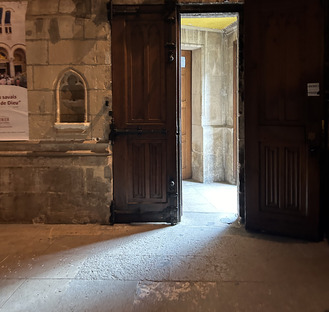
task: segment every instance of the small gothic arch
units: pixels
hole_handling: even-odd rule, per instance
[[[57,86],[57,123],[88,123],[87,95],[87,89],[86,84],[84,78],[80,74],[71,69],[65,71],[59,80]]]

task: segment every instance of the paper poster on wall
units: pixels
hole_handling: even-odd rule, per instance
[[[28,140],[29,138],[28,116],[27,97],[27,89],[25,88],[14,86],[2,86],[1,84],[0,89],[0,140]]]
[[[27,1],[21,1],[19,2],[0,2],[0,141],[25,140],[29,140],[28,113],[27,90],[26,67],[26,55],[25,32],[25,18],[27,5]]]

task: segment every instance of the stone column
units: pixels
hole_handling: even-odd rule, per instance
[[[10,77],[14,77],[15,75],[14,59],[12,56],[9,60],[10,64],[9,63],[10,67],[9,77],[10,75]]]

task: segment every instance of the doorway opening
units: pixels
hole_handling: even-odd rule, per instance
[[[237,13],[220,13],[192,14],[181,14],[181,124],[182,142],[181,146],[183,214],[187,212],[224,213],[238,217],[238,92],[238,82],[239,78],[238,61],[239,17]]]

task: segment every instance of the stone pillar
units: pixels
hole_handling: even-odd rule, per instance
[[[10,70],[9,75],[10,77],[14,77],[15,75],[14,59],[14,57],[11,57],[9,61],[10,61],[9,64]]]

